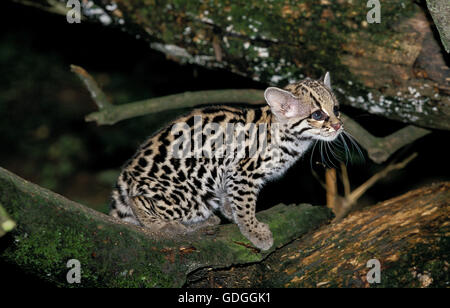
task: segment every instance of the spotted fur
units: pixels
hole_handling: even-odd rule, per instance
[[[320,80],[307,79],[282,89],[271,87],[266,90],[265,95],[268,106],[257,108],[239,108],[222,106],[199,108],[178,119],[146,140],[133,157],[127,162],[120,175],[112,195],[111,215],[123,221],[140,225],[155,231],[168,232],[175,234],[191,232],[203,226],[219,224],[220,220],[214,213],[218,211],[229,220],[237,224],[242,234],[261,250],[268,250],[273,244],[273,236],[267,224],[258,221],[255,216],[255,209],[258,193],[263,185],[268,181],[279,177],[305,153],[315,139],[332,140],[342,131],[342,124],[337,111],[338,102],[331,90],[328,72],[324,79]],[[245,141],[243,146],[245,155],[236,155],[236,149],[224,155],[207,155],[184,157],[173,156],[174,146],[181,143],[181,134],[173,134],[175,123],[184,123],[191,136],[191,141],[202,139],[203,145],[210,144],[210,150],[218,150],[213,144],[220,134],[212,134],[208,127],[208,123],[218,123],[220,132],[226,136],[229,123],[244,127],[253,122],[258,127],[266,127],[265,134],[261,135],[254,131],[244,129]],[[254,144],[264,144],[268,146],[263,150],[259,148],[252,155],[248,154]],[[324,117],[320,120],[314,119],[319,113]],[[193,141],[187,149],[192,149]],[[201,122],[196,121],[200,115]]]

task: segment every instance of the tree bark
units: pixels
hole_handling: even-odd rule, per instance
[[[445,182],[414,190],[403,195],[353,213],[341,221],[322,226],[273,253],[260,263],[249,266],[232,267],[224,270],[212,270],[206,275],[200,271],[189,276],[187,285],[193,287],[447,287],[450,280],[449,270],[450,234],[450,182]],[[370,269],[366,266],[370,259],[377,259],[380,263],[380,283],[369,283],[367,276]]]

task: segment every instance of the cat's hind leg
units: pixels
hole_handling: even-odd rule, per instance
[[[192,231],[195,231],[199,229],[204,228],[211,227],[219,225],[221,221],[219,217],[213,214],[212,214],[205,220],[193,223],[189,223],[185,225]]]
[[[157,214],[158,210],[156,201],[149,197],[142,195],[140,196],[132,197],[133,211],[140,223],[151,232],[155,232],[174,235],[179,234],[185,234],[193,232],[199,229],[217,225],[220,224],[220,218],[212,214],[207,219],[192,223],[186,223],[182,222],[181,217],[175,217],[172,220],[166,219]],[[166,208],[166,206],[162,206],[161,208]]]
[[[155,232],[170,235],[183,234],[191,232],[191,229],[183,224],[177,220],[171,220],[165,219],[157,214],[156,208],[155,201],[149,197],[142,195],[138,196],[132,197],[130,199],[132,204],[131,206],[135,215],[142,226],[149,230],[151,232]]]

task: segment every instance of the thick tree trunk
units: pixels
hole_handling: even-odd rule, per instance
[[[256,265],[222,270],[210,270],[207,275],[200,271],[190,276],[188,286],[197,287],[348,287],[448,287],[450,280],[449,268],[450,236],[450,183],[446,182],[414,190],[403,195],[353,213],[344,220],[325,225],[276,251],[266,259]],[[371,268],[366,266],[370,259],[377,259],[380,263],[380,283],[369,284],[366,276]]]
[[[403,1],[381,1],[380,23],[368,23],[367,15],[373,16],[375,7],[367,7],[367,1],[312,1],[308,0],[292,1],[231,1],[227,0],[209,1],[153,1],[115,0],[113,5],[110,0],[96,0],[97,6],[84,6],[83,16],[102,22],[107,26],[116,25],[150,42],[152,48],[162,51],[170,58],[180,62],[188,62],[212,68],[222,68],[267,84],[282,85],[308,76],[316,78],[330,70],[336,92],[342,94],[342,103],[388,118],[429,128],[450,129],[450,71],[443,54],[443,49],[433,35],[434,26],[431,18],[426,17],[426,7],[418,7],[413,0]],[[41,0],[36,2],[15,0],[22,3],[37,5],[58,13],[65,8],[56,1]]]

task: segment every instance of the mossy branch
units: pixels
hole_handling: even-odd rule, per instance
[[[147,229],[125,224],[109,216],[82,205],[25,180],[0,167],[0,202],[18,223],[18,228],[12,231],[17,240],[5,249],[0,250],[0,258],[6,261],[27,269],[28,274],[37,276],[59,286],[68,286],[66,279],[67,268],[66,264],[69,259],[78,259],[82,267],[81,287],[99,286],[104,287],[181,287],[185,282],[187,274],[199,268],[208,267],[228,267],[232,265],[258,262],[262,260],[270,253],[329,220],[332,214],[327,208],[308,205],[276,205],[268,210],[257,213],[257,218],[269,225],[274,235],[274,246],[268,252],[262,252],[252,247],[248,240],[243,237],[235,224],[226,224],[213,228],[204,229],[196,233],[175,238],[149,233]]]
[[[191,107],[208,104],[233,103],[239,103],[260,104],[264,101],[260,90],[246,89],[228,89],[226,90],[214,90],[191,92],[187,92],[139,101],[121,105],[116,105],[109,108],[101,109],[97,112],[92,113],[86,116],[85,121],[90,122],[94,121],[100,125],[112,125],[120,121],[131,118],[148,114],[169,110]]]
[[[264,103],[263,91],[255,89],[231,89],[188,92],[144,100],[121,105],[112,105],[106,98],[106,96],[98,86],[94,79],[82,68],[78,66],[72,65],[72,71],[77,74],[86,86],[99,109],[99,111],[89,114],[84,118],[88,122],[94,121],[99,125],[112,125],[123,120],[163,111],[198,106],[207,104],[244,103],[255,105]],[[430,131],[416,126],[410,125],[386,137],[376,137],[371,134],[355,121],[343,113],[342,116],[346,129],[367,151],[370,159],[377,163],[381,163],[385,161],[395,152],[402,147],[430,133]]]

